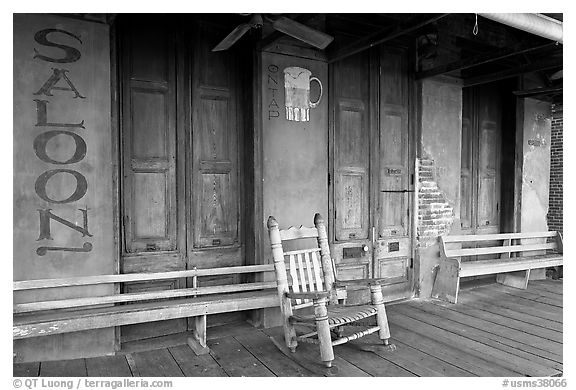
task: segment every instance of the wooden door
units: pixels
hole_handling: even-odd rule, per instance
[[[191,207],[187,267],[208,268],[244,265],[244,250],[241,228],[241,210],[242,194],[240,181],[242,140],[240,136],[243,117],[238,107],[241,93],[239,86],[240,66],[232,50],[217,52],[210,51],[229,30],[206,23],[198,23],[194,28],[195,43],[193,51],[192,90],[192,118],[190,168],[191,184],[189,188]],[[239,275],[232,275],[225,277],[206,277],[199,280],[200,286],[238,282]],[[211,315],[210,321],[228,321],[240,314],[233,314],[216,318]]]
[[[489,85],[463,89],[463,99],[462,153],[461,160],[461,226],[463,234],[484,234],[500,232],[500,160],[502,114],[500,93],[496,85]]]
[[[462,234],[487,234],[500,232],[500,182],[501,178],[500,169],[500,158],[502,115],[502,105],[499,91],[495,84],[463,89],[463,112],[461,166],[461,222]],[[490,259],[492,255],[464,257],[463,261]],[[494,242],[486,242],[482,245],[489,246],[498,244]],[[468,244],[464,247],[477,247],[479,244]]]
[[[332,90],[333,125],[331,131],[331,169],[334,179],[331,185],[333,229],[333,252],[339,280],[370,278],[380,278],[384,280],[383,287],[385,299],[392,300],[412,296],[411,235],[409,212],[412,189],[409,140],[408,105],[409,100],[406,55],[403,50],[383,49],[372,53],[367,52],[350,57],[335,64],[332,69],[333,81]],[[369,298],[365,290],[351,300],[364,301]]]
[[[212,54],[211,50],[229,30],[199,21],[182,25],[175,16],[157,17],[133,16],[120,19],[122,86],[122,210],[123,232],[122,273],[151,272],[243,265],[245,256],[241,228],[241,206],[243,199],[240,180],[242,139],[239,135],[244,118],[237,106],[241,101],[238,87],[241,67],[235,59],[239,52],[234,50]],[[182,332],[190,328],[185,318],[148,324],[139,324],[122,327],[121,338],[123,342]],[[184,279],[124,285],[125,292],[186,287],[188,281]],[[205,286],[234,282],[238,276],[199,278],[198,285]],[[209,317],[210,324],[239,320],[242,313]]]
[[[382,47],[380,51],[379,128],[379,146],[377,155],[378,189],[376,218],[377,234],[374,240],[374,277],[384,279],[383,290],[384,294],[389,300],[405,298],[412,295],[412,261],[411,228],[409,215],[413,191],[413,168],[410,163],[409,88],[407,56],[405,50]]]
[[[121,273],[174,271],[185,269],[186,265],[183,255],[185,249],[181,226],[183,207],[177,184],[177,172],[176,73],[176,60],[174,36],[168,22],[156,17],[139,17],[123,20],[119,27],[121,37],[122,103],[122,159],[123,163],[121,189],[122,197],[123,249],[121,264]],[[179,319],[149,324],[136,324],[122,327],[121,335],[122,342],[174,333],[186,330],[186,319]],[[124,291],[130,293],[144,291],[179,288],[185,286],[185,280],[166,280],[146,283],[128,283],[123,286]]]
[[[331,166],[333,181],[331,185],[332,194],[331,228],[333,239],[332,253],[335,259],[339,280],[372,278],[372,217],[370,209],[370,154],[371,136],[370,105],[370,65],[368,52],[346,58],[333,65],[333,79],[331,99],[333,115]]]

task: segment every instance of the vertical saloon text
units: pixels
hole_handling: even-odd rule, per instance
[[[78,202],[86,195],[88,188],[88,181],[82,173],[74,169],[72,164],[76,164],[85,158],[87,151],[87,144],[78,132],[85,129],[84,120],[79,119],[74,123],[70,122],[66,123],[53,118],[49,121],[50,108],[56,104],[64,104],[62,96],[69,95],[65,98],[75,99],[80,102],[86,98],[75,86],[72,75],[63,65],[79,61],[82,56],[81,51],[74,47],[61,43],[57,43],[58,38],[70,37],[81,46],[82,42],[80,37],[68,31],[61,29],[50,28],[37,31],[34,36],[35,42],[40,46],[34,48],[33,60],[47,62],[47,79],[41,87],[34,93],[36,108],[36,128],[44,130],[34,138],[33,147],[37,158],[50,165],[51,168],[40,174],[35,181],[35,194],[49,205],[38,209],[39,215],[39,236],[37,241],[54,240],[51,233],[51,222],[55,221],[79,233],[84,237],[92,237],[88,230],[88,207],[77,209],[81,212],[82,222],[81,226],[58,215],[51,207]],[[69,175],[74,178],[76,184],[71,195],[63,199],[57,199],[47,191],[48,182],[56,175]],[[72,156],[65,160],[49,156],[47,145],[50,140],[58,136],[70,137],[75,148]],[[36,251],[39,256],[44,256],[49,251],[88,252],[92,250],[92,243],[85,241],[81,247],[59,246],[39,246]],[[56,48],[60,55],[55,57],[48,56],[43,50],[42,46]],[[53,91],[58,91],[55,98]]]

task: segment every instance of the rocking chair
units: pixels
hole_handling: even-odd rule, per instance
[[[285,345],[294,353],[299,342],[319,344],[321,359],[327,367],[331,367],[334,356],[333,347],[364,336],[377,332],[384,345],[388,345],[390,335],[381,287],[376,279],[363,281],[370,287],[372,305],[344,306],[345,286],[335,281],[335,268],[331,256],[325,224],[320,214],[316,214],[314,220],[315,227],[291,227],[286,230],[279,230],[278,223],[272,215],[267,222],[272,250],[283,322]],[[301,250],[284,251],[283,243],[288,241],[315,238],[318,244],[316,248]],[[370,318],[373,323],[367,328],[343,337],[343,326],[366,326]],[[296,335],[295,324],[312,328],[308,334]],[[295,315],[295,310],[314,306],[314,314]],[[331,331],[336,334],[333,340]],[[373,320],[372,316],[376,317],[375,325]]]

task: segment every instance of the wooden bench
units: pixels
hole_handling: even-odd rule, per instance
[[[18,293],[31,290],[42,290],[58,288],[74,288],[91,285],[107,285],[121,283],[184,278],[192,278],[192,287],[178,289],[71,298],[24,303],[14,303],[13,308],[13,339],[19,339],[118,326],[179,318],[194,317],[192,337],[188,338],[188,343],[197,354],[204,354],[209,351],[206,345],[206,315],[279,306],[279,302],[276,290],[276,281],[243,283],[200,287],[198,277],[240,274],[274,271],[274,264],[204,269],[197,269],[156,273],[143,273],[74,277],[67,278],[19,281],[13,283],[15,301]]]
[[[551,232],[511,233],[476,235],[460,235],[440,237],[440,252],[441,260],[432,292],[432,297],[456,303],[460,284],[460,278],[492,274],[497,274],[497,282],[505,285],[526,290],[531,269],[536,269],[563,265],[563,245],[561,233]],[[477,256],[490,257],[487,259],[462,261],[462,257]],[[462,246],[468,246],[479,243],[482,247],[467,248]]]

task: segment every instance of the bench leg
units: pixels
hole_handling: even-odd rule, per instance
[[[439,267],[433,287],[432,293],[432,297],[453,303],[457,303],[457,298],[459,290],[459,264],[457,261],[447,260],[442,260]]]
[[[506,273],[498,274],[497,277],[497,282],[504,285],[520,289],[527,289],[528,282],[530,275],[530,270],[526,270],[524,271],[518,271]]]
[[[193,318],[193,333],[192,337],[188,337],[187,342],[189,346],[194,352],[197,355],[203,355],[208,354],[211,350],[207,347],[206,340],[206,315],[198,316]]]
[[[545,280],[546,278],[546,268],[539,268],[537,269],[532,269],[530,273],[530,280]]]

